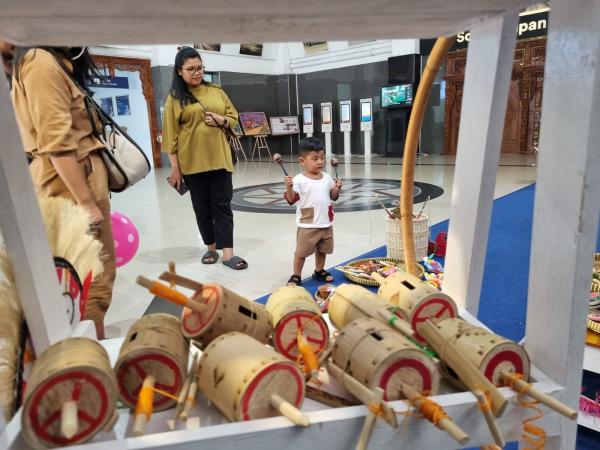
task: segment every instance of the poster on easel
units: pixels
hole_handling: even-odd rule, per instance
[[[299,121],[297,116],[283,116],[279,117],[270,117],[270,122],[272,134],[273,136],[282,135],[291,135],[300,133]]]
[[[240,122],[245,136],[271,135],[271,131],[264,112],[240,112],[239,114]]]

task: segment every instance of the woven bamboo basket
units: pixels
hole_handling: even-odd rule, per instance
[[[350,266],[356,266],[364,262],[371,261],[384,261],[393,263],[401,269],[399,270],[405,270],[404,262],[397,259],[386,257],[388,258],[380,257],[378,258],[366,258],[352,261],[345,265]],[[345,277],[351,281],[355,283],[367,286],[372,286],[377,287],[381,284],[375,280],[365,278],[358,276],[345,272],[343,272]],[[420,264],[416,263],[417,269],[419,273],[418,277],[423,277],[424,271],[424,267]]]
[[[400,219],[392,219],[386,215],[386,239],[387,257],[404,261],[404,246],[401,223]],[[429,237],[429,218],[426,214],[421,214],[413,218],[413,236],[415,247],[415,256],[417,261],[420,261],[427,256]]]

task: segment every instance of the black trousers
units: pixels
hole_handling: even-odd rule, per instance
[[[232,174],[224,169],[182,176],[185,182],[189,188],[191,199],[199,230],[205,245],[216,244],[216,249],[233,248],[233,215],[231,207],[231,202],[233,193],[232,180]]]

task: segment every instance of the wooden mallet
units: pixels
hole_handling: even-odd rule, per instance
[[[281,167],[285,175],[285,176],[289,176],[289,175],[283,164],[283,159],[280,153],[274,153],[272,156],[272,160]]]
[[[337,170],[339,163],[338,159],[334,157],[332,157],[330,163],[334,170],[336,179],[337,178],[339,178]]]

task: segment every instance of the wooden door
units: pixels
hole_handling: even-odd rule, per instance
[[[139,72],[142,85],[143,94],[147,104],[148,116],[150,127],[150,137],[152,148],[152,156],[155,169],[162,167],[158,137],[159,135],[157,118],[155,106],[155,99],[153,87],[149,60],[132,58],[119,57],[99,55],[93,55],[93,59],[99,67],[107,70],[110,76],[114,76],[116,70],[132,72]]]
[[[522,154],[533,153],[538,145],[545,57],[546,37],[527,41],[517,42],[514,55],[512,76],[509,90],[501,150],[502,154]],[[457,146],[467,50],[461,50],[449,53],[447,58],[446,93],[444,132],[444,154],[455,154]]]

